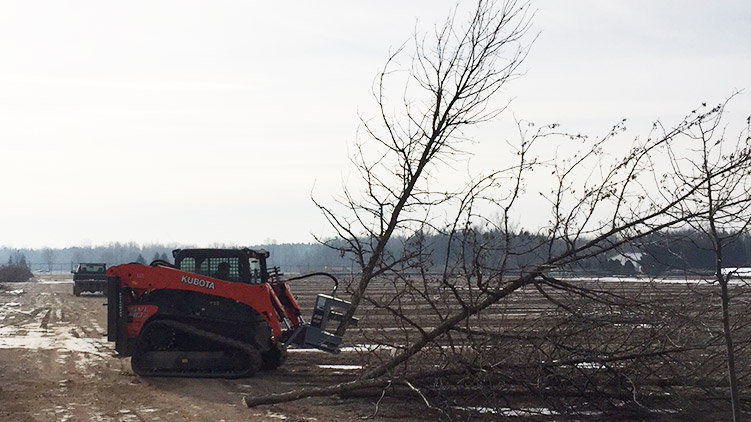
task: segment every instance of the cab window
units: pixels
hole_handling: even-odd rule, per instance
[[[258,284],[263,282],[262,278],[261,269],[261,264],[259,259],[255,258],[249,258],[250,283],[253,284]]]
[[[190,257],[185,257],[180,263],[180,270],[182,271],[194,273],[196,272],[196,263],[194,258]]]
[[[199,274],[232,282],[240,282],[239,263],[239,258],[217,258],[207,258],[202,261],[195,272]]]

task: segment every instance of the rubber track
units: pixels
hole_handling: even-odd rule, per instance
[[[249,359],[257,361],[248,370],[235,372],[214,372],[210,371],[204,372],[184,371],[156,371],[147,375],[152,376],[194,377],[223,377],[227,378],[238,377],[248,377],[253,375],[260,369],[262,362],[261,356],[259,350],[250,344],[212,332],[200,329],[191,325],[172,320],[162,319],[151,323],[170,327],[182,332],[204,338],[216,343],[223,344],[232,348],[238,349],[247,353]]]

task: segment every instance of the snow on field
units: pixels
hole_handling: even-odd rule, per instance
[[[73,283],[72,279],[51,279],[47,280],[41,280],[36,283],[43,284],[73,284]]]
[[[8,315],[15,313],[24,314],[28,314],[27,312],[20,310],[21,304],[17,302],[8,302],[0,304],[0,320],[4,320]]]
[[[381,350],[391,351],[393,352],[397,349],[393,348],[393,347],[375,344],[356,344],[356,345],[345,347],[340,348],[340,352],[344,353],[353,352],[357,353],[360,352],[371,352]],[[310,348],[291,348],[287,351],[290,353],[329,353],[318,349]]]
[[[601,277],[560,277],[561,280],[573,283],[591,282],[596,283],[600,282],[607,283],[646,283],[669,284],[711,285],[716,283],[712,276],[694,277],[689,278],[676,276],[676,277],[653,278],[645,277],[630,277],[605,276]],[[730,280],[730,284],[740,284],[748,282],[743,278],[751,278],[751,269],[746,273],[734,273]]]
[[[24,290],[20,289],[16,289],[18,290],[4,291],[6,292],[2,292],[7,295],[18,296],[25,293]]]
[[[0,348],[16,348],[36,350],[55,350],[81,353],[103,357],[108,357],[100,350],[107,350],[104,340],[82,337],[77,337],[80,333],[71,326],[55,326],[48,329],[40,328],[39,324],[31,323],[18,326],[8,326],[0,327]]]
[[[33,319],[22,324],[13,324],[15,314],[28,317],[33,312],[22,309],[22,304],[16,302],[0,303],[0,318],[6,325],[0,326],[0,348],[15,348],[35,350],[55,350],[79,353],[94,356],[106,357],[108,355],[100,351],[108,349],[104,339],[90,338],[83,336],[81,330],[67,322],[57,321],[53,324],[48,323],[50,311],[46,312],[38,312]]]
[[[324,369],[345,370],[360,370],[364,368],[360,365],[347,365],[327,364],[320,364],[322,365],[317,365],[318,368]]]
[[[560,413],[547,408],[524,408],[520,409],[504,408],[474,407],[456,407],[456,409],[469,411],[484,414],[501,415],[507,417],[517,417],[540,416],[550,416],[559,415]]]

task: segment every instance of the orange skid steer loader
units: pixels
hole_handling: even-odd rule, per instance
[[[108,268],[108,341],[115,341],[115,350],[123,357],[131,356],[131,365],[135,373],[142,376],[209,377],[234,378],[251,376],[261,369],[275,369],[285,362],[288,346],[318,349],[337,354],[342,338],[325,330],[330,323],[340,321],[350,304],[335,297],[337,282],[335,277],[327,273],[316,273],[281,281],[279,271],[269,271],[266,266],[268,251],[248,249],[178,249],[173,252],[175,265],[159,260],[147,266],[133,263]],[[318,294],[311,323],[305,323],[298,305],[289,288],[288,281],[324,274],[334,280],[335,286],[332,295]],[[358,322],[354,317],[349,324],[354,325]]]

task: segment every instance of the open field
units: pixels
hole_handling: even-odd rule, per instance
[[[96,295],[73,296],[72,281],[64,276],[51,276],[38,282],[4,284],[0,289],[0,408],[0,421],[150,421],[154,420],[171,421],[205,420],[242,421],[252,420],[265,421],[303,421],[358,420],[360,416],[373,411],[367,407],[334,399],[323,399],[257,409],[246,409],[241,402],[241,396],[287,390],[298,387],[349,380],[358,367],[337,365],[356,362],[356,355],[351,353],[334,356],[315,352],[292,353],[286,365],[276,371],[263,373],[251,379],[230,380],[204,379],[139,378],[130,371],[129,359],[119,359],[113,353],[113,344],[106,341],[106,316],[105,297]]]
[[[115,357],[112,344],[106,341],[106,315],[105,298],[97,295],[73,296],[72,281],[66,276],[47,275],[37,282],[0,284],[0,420],[17,421],[70,421],[83,420],[106,421],[179,421],[183,420],[264,421],[352,421],[373,416],[379,395],[344,399],[334,397],[311,399],[285,404],[248,409],[242,405],[241,398],[246,395],[262,394],[348,381],[358,374],[364,361],[373,357],[364,352],[390,332],[401,333],[386,311],[363,308],[361,329],[349,331],[343,354],[330,355],[314,351],[291,351],[289,359],[282,368],[249,379],[231,380],[203,379],[139,378],[132,373],[128,360]],[[555,307],[531,289],[520,292],[485,316],[486,323],[513,329],[537,320]],[[526,420],[556,420],[557,416],[546,411],[545,403],[510,390],[496,409],[478,409],[464,416],[469,419],[486,418],[492,420],[504,415]],[[696,294],[696,288],[679,283],[665,284],[658,289],[646,288],[643,283],[613,284],[614,292],[639,296],[643,299],[681,302]],[[435,420],[438,415],[422,406],[416,415],[397,397],[386,397],[379,405],[375,420]],[[329,293],[329,282],[314,280],[294,283],[293,289],[306,316],[310,313],[316,293]],[[405,304],[404,309],[428,327],[438,322],[429,307]],[[651,415],[659,420],[682,420],[685,415],[679,409]],[[728,415],[724,412],[711,410],[702,418],[722,420]],[[514,407],[533,410],[528,413],[506,410],[510,398]],[[373,294],[391,289],[387,283],[373,286]],[[386,347],[381,354],[387,356],[392,352]],[[645,327],[649,321],[637,322]]]

